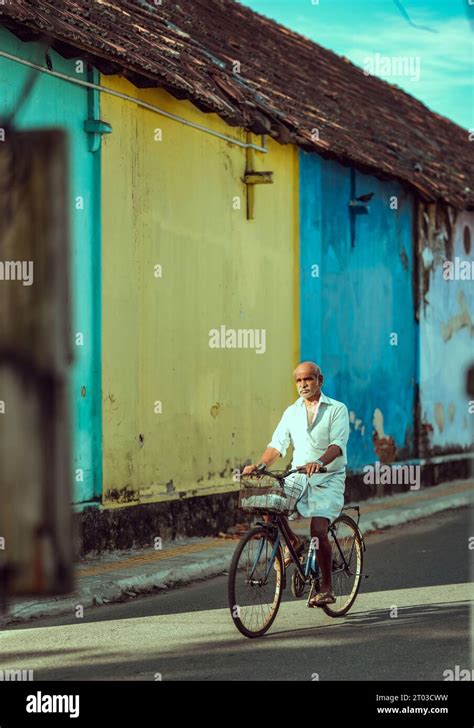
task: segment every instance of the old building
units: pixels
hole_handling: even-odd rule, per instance
[[[473,281],[445,279],[442,264],[457,257],[471,260],[474,223],[473,152],[468,132],[427,109],[422,103],[312,42],[230,0],[200,0],[185,4],[119,1],[54,3],[42,0],[32,5],[18,0],[0,8],[0,89],[2,108],[12,108],[33,63],[39,77],[16,122],[23,128],[59,125],[69,130],[71,162],[71,211],[74,244],[73,279],[75,365],[73,381],[76,500],[81,507],[96,503],[106,518],[125,523],[123,545],[137,536],[132,523],[145,521],[143,508],[125,514],[129,506],[143,506],[173,534],[211,531],[233,519],[236,468],[262,451],[283,408],[295,397],[290,371],[300,359],[313,359],[322,365],[327,393],[346,402],[351,413],[350,470],[355,475],[374,460],[436,464],[436,477],[465,474],[472,445],[472,418],[464,385],[465,370],[473,356]],[[228,346],[209,346],[212,330],[236,331]],[[350,494],[367,496],[353,478]]]

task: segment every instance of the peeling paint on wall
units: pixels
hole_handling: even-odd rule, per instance
[[[382,411],[378,408],[374,409],[373,422],[373,436],[374,448],[377,456],[382,463],[389,463],[395,461],[397,448],[394,439],[384,432],[384,417]]]
[[[437,402],[434,407],[435,420],[439,430],[441,432],[443,431],[445,422],[445,415],[443,403]]]
[[[420,407],[422,423],[420,430],[420,456],[425,457],[436,454],[461,452],[472,448],[472,434],[468,425],[468,398],[465,391],[465,373],[474,358],[474,285],[472,280],[447,279],[444,275],[443,263],[456,260],[473,261],[471,241],[474,230],[474,212],[457,211],[440,204],[418,204],[418,250],[423,264],[420,270],[420,308],[419,312],[420,330]]]
[[[210,409],[210,413],[213,418],[215,419],[219,413],[220,409],[220,404],[218,401],[217,403],[213,405]]]
[[[445,323],[441,325],[442,336],[444,341],[448,341],[454,333],[467,326],[472,337],[473,325],[471,316],[464,291],[459,290],[457,294],[457,301],[459,305],[460,313],[455,314]]]

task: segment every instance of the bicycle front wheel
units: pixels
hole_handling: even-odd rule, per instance
[[[357,596],[361,582],[363,566],[363,545],[357,524],[349,516],[341,515],[333,523],[329,533],[332,550],[332,581],[334,595],[337,603],[322,606],[325,613],[333,617],[343,616],[349,611]]]
[[[257,526],[244,535],[237,547],[232,560],[229,573],[228,590],[229,606],[234,624],[243,635],[250,638],[262,636],[271,626],[277,614],[282,596],[283,563],[280,546],[275,549],[275,536],[262,526]]]

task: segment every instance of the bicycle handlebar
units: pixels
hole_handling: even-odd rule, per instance
[[[282,471],[277,474],[267,470],[265,464],[261,463],[257,468],[255,472],[260,475],[267,475],[276,479],[284,478],[296,473],[305,473],[305,466],[300,466],[294,469]],[[318,473],[323,473],[327,472],[327,468],[324,466],[320,466]],[[252,476],[251,472],[248,477]]]

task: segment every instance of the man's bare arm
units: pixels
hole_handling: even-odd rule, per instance
[[[268,446],[260,458],[259,463],[263,463],[268,469],[282,454],[276,449]],[[253,472],[257,469],[258,463],[256,464],[249,465],[244,468],[243,473],[244,475],[248,475]]]
[[[337,445],[331,444],[327,449],[323,455],[319,459],[323,462],[324,466],[330,464],[335,458],[341,456],[342,452],[341,448]]]
[[[337,445],[331,444],[319,459],[323,464],[325,466],[331,463],[334,459],[342,454],[341,448]],[[305,465],[307,475],[310,476],[319,471],[320,465],[315,462],[310,462]]]

